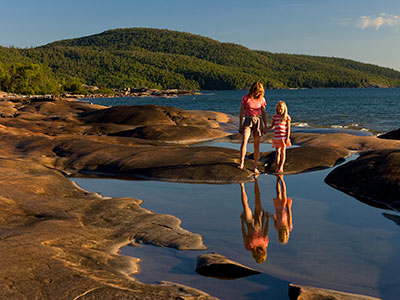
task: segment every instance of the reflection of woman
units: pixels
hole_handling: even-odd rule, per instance
[[[273,199],[275,210],[275,215],[273,216],[274,222],[274,226],[278,233],[280,243],[285,244],[289,241],[289,234],[293,227],[292,220],[291,205],[292,207],[292,198],[287,198],[286,191],[286,186],[282,175],[276,176],[277,180],[276,185],[276,189],[277,197]]]
[[[245,187],[243,183],[241,183],[241,198],[243,206],[243,212],[241,215],[241,220],[243,239],[244,245],[246,249],[252,252],[253,257],[257,263],[261,263],[265,261],[267,256],[268,238],[268,213],[263,211],[261,204],[260,196],[260,192],[257,180],[255,177],[254,187],[255,199],[255,204],[254,215],[252,212],[248,204],[248,199],[246,194]],[[247,232],[245,231],[247,226]]]

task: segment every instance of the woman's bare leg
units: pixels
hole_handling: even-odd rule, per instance
[[[242,169],[244,168],[244,163],[246,152],[248,140],[250,136],[250,130],[244,130],[242,140],[240,151],[240,163],[239,168]]]
[[[259,172],[258,168],[257,170],[259,156],[260,148],[260,136],[255,136],[254,139],[254,171],[257,175]]]
[[[241,199],[243,207],[243,211],[246,221],[250,222],[252,219],[253,215],[248,203],[248,200],[247,195],[245,189],[245,187],[243,183],[240,184],[241,188]]]

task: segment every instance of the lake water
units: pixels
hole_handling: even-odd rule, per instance
[[[139,280],[148,283],[155,283],[163,280],[176,282],[200,289],[222,299],[287,299],[288,282],[374,296],[386,299],[397,299],[400,294],[400,277],[398,270],[400,263],[400,227],[391,219],[400,217],[398,213],[371,207],[325,184],[324,179],[331,169],[308,173],[284,176],[288,196],[293,200],[292,213],[293,227],[287,244],[281,244],[271,216],[268,233],[269,240],[267,260],[260,264],[255,262],[250,252],[245,249],[242,236],[240,215],[243,211],[241,199],[241,189],[239,184],[218,185],[204,184],[190,184],[150,181],[134,181],[111,179],[91,179],[79,178],[73,179],[84,189],[107,196],[120,197],[132,197],[144,200],[143,207],[162,214],[171,214],[182,220],[182,227],[203,236],[204,243],[209,249],[205,251],[183,251],[146,245],[139,247],[128,246],[121,249],[121,254],[142,258],[142,272],[134,276]],[[321,127],[341,126],[345,127],[351,124],[354,129],[365,128],[373,132],[382,132],[398,128],[399,104],[399,89],[348,89],[333,90],[321,90],[267,91],[267,100],[270,104],[281,98],[287,101],[292,117],[295,122]],[[170,99],[139,98],[109,99],[91,99],[90,101],[108,105],[126,104],[142,104],[149,103],[174,106],[189,109],[213,110],[236,114],[242,91],[220,91],[198,96],[188,96]],[[197,255],[216,252],[245,265],[260,270],[262,274],[235,280],[222,280],[200,276],[194,272]],[[276,176],[260,175],[258,179],[262,206],[271,215],[275,214],[274,199],[276,195]],[[254,210],[254,182],[244,184],[250,207]],[[239,148],[238,144],[211,143],[211,145]],[[263,143],[261,151],[271,151],[271,145]],[[206,101],[201,101],[202,97],[208,97]]]
[[[365,130],[377,134],[400,128],[400,88],[391,88],[389,89],[315,89],[293,90],[267,90],[265,96],[267,103],[267,115],[272,116],[277,100],[283,100],[287,103],[289,112],[292,118],[294,126],[320,128],[347,128],[359,130]],[[171,106],[189,110],[212,110],[238,116],[241,98],[247,91],[236,90],[232,91],[202,91],[201,95],[182,96],[174,98],[164,98],[142,97],[89,99],[91,102],[108,106],[121,105],[153,104]]]

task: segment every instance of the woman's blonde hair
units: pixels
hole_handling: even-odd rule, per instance
[[[288,116],[288,111],[286,103],[283,101],[281,100],[277,102],[275,109],[276,109],[276,113],[278,114],[278,107],[282,107],[284,111],[282,117],[283,120],[286,121]]]
[[[253,83],[249,90],[249,91],[248,95],[253,99],[261,99],[264,95],[265,92],[262,83],[258,82],[254,82],[256,83]]]

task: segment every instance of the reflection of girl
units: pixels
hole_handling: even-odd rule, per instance
[[[261,263],[265,261],[267,256],[268,238],[268,213],[263,211],[261,204],[260,197],[260,193],[258,183],[255,177],[254,189],[255,197],[255,203],[254,216],[248,204],[248,199],[245,190],[244,184],[241,182],[241,198],[243,206],[244,211],[241,215],[241,220],[243,239],[244,245],[246,249],[252,252],[253,257],[257,263]],[[247,232],[245,231],[247,226]]]
[[[285,244],[289,241],[289,234],[293,227],[292,220],[291,208],[292,204],[292,198],[287,198],[286,191],[286,186],[282,175],[278,175],[277,178],[276,187],[277,197],[273,199],[274,203],[275,210],[275,214],[273,218],[274,220],[274,228],[278,231],[279,239],[280,243]]]

